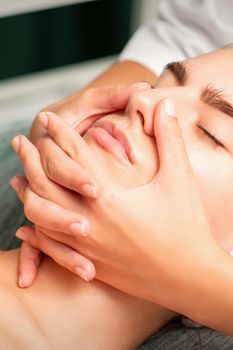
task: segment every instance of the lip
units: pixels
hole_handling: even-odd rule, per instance
[[[98,120],[91,129],[91,134],[100,145],[107,150],[114,156],[119,160],[125,162],[129,164],[135,164],[136,160],[133,150],[133,148],[128,138],[123,131],[117,128],[115,124],[111,121],[107,120]],[[101,135],[101,128],[111,136],[105,138],[103,137],[108,135]]]

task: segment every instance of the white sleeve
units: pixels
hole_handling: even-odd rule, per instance
[[[120,55],[119,60],[132,60],[140,63],[147,67],[158,75],[161,73],[165,65],[171,61],[183,60],[215,49],[223,46],[233,41],[233,1],[227,0],[162,0],[160,4],[158,18],[148,23],[136,32],[127,44]]]

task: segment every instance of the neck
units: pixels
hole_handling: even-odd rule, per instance
[[[0,302],[1,313],[0,326],[1,332],[0,336],[1,348],[11,348],[9,344],[15,341],[15,348],[32,349],[54,349],[61,350],[66,348],[107,349],[133,349],[148,336],[162,325],[175,314],[160,307],[128,295],[97,281],[86,283],[78,277],[60,267],[47,257],[43,259],[38,276],[33,286],[27,289],[18,288],[16,282],[17,271],[18,251],[12,251],[0,254],[1,295]]]

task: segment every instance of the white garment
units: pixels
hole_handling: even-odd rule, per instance
[[[168,62],[186,59],[218,48],[233,42],[233,0],[161,0],[159,10],[159,17],[138,29],[126,46],[120,56],[118,60],[132,60],[140,63],[147,67],[158,75],[161,73],[164,67]]]

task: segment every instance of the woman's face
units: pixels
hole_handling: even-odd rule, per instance
[[[156,174],[159,168],[159,158],[156,145],[156,140],[153,135],[153,118],[156,118],[156,107],[159,101],[167,97],[173,101],[184,139],[189,160],[193,169],[196,181],[215,236],[225,249],[233,249],[233,125],[233,78],[233,67],[232,63],[233,49],[225,49],[179,63],[170,65],[159,78],[155,87],[150,89],[136,91],[132,96],[124,113],[111,114],[104,117],[95,123],[94,127],[89,130],[84,137],[98,159],[105,174],[119,192],[120,187],[134,187],[149,183]]]

